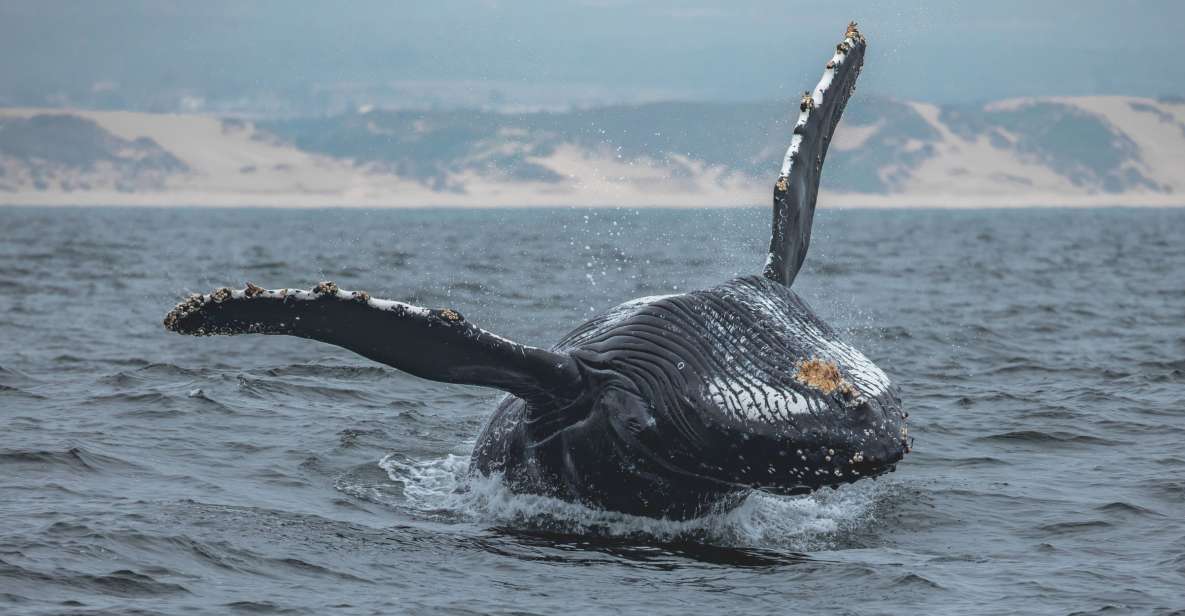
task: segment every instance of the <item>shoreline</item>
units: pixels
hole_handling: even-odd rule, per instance
[[[523,195],[519,200],[502,195],[495,199],[483,200],[478,197],[457,199],[455,195],[416,194],[413,199],[350,198],[309,194],[267,194],[167,192],[135,193],[90,192],[37,194],[25,193],[0,194],[0,207],[35,208],[81,208],[100,207],[233,209],[240,208],[284,209],[538,209],[561,208],[599,209],[627,208],[640,209],[721,209],[767,207],[770,198],[759,200],[748,198],[722,203],[715,196],[655,195],[649,199],[582,199],[574,194],[572,200],[556,199],[554,195]],[[1185,196],[1169,195],[1111,195],[1053,196],[1036,194],[1031,196],[1008,195],[1002,198],[983,195],[944,196],[839,194],[820,194],[819,209],[841,209],[884,210],[902,209],[923,210],[1064,208],[1083,209],[1112,208],[1134,208],[1149,209],[1185,207]]]
[[[402,169],[396,164],[422,154],[414,142],[390,137],[416,132],[403,124],[384,125],[378,114],[360,135],[351,124],[325,128],[364,144],[386,134],[399,156],[355,159],[360,150],[302,149],[293,141],[247,121],[215,116],[48,108],[0,108],[0,120],[42,118],[0,145],[0,206],[60,207],[347,208],[716,208],[766,206],[772,202],[774,175],[683,153],[642,149],[625,156],[610,148],[612,139],[591,145],[556,129],[536,135],[521,127],[507,126],[481,139],[439,142],[462,149],[456,156],[427,160],[419,171]],[[1185,181],[1177,171],[1185,161],[1185,106],[1132,97],[1073,97],[1000,101],[984,107],[982,122],[1004,108],[1030,109],[1028,119],[1069,122],[1078,129],[1130,144],[1131,151],[1094,144],[1117,157],[1110,166],[1090,167],[1081,145],[1041,141],[1021,144],[1005,124],[992,125],[990,135],[973,132],[944,115],[941,108],[921,102],[899,102],[892,108],[918,125],[902,133],[885,117],[840,131],[834,144],[835,156],[849,156],[847,176],[878,179],[864,186],[824,179],[817,206],[824,209],[976,209],[1138,207],[1185,207]],[[752,151],[782,154],[784,141],[772,133],[756,138]]]

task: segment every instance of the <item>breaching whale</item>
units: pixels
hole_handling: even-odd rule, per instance
[[[862,67],[867,42],[853,22],[837,48],[816,88],[802,96],[799,116],[774,190],[772,238],[764,270],[705,290],[628,301],[582,324],[548,350],[519,344],[479,328],[453,309],[429,309],[342,290],[329,281],[305,290],[266,290],[249,283],[244,290],[221,289],[186,299],[165,316],[164,327],[186,335],[283,334],[328,342],[425,379],[490,387],[508,392],[481,434],[473,451],[470,472],[499,477],[511,491],[548,496],[630,514],[685,519],[737,502],[754,490],[797,495],[889,472],[910,448],[898,391],[880,369],[823,323],[791,288],[807,253],[821,169],[830,141]]]

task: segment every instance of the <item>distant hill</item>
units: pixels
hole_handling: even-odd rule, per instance
[[[0,190],[81,191],[111,187],[124,191],[164,190],[166,179],[189,170],[186,164],[148,137],[120,138],[89,119],[70,114],[39,114],[28,117],[7,117],[0,120]]]
[[[786,103],[660,103],[569,111],[511,114],[477,111],[370,111],[327,117],[255,123],[231,118],[114,112],[0,109],[0,204],[108,204],[471,206],[518,205],[743,205],[767,203],[795,115]],[[824,173],[823,204],[880,206],[1185,205],[1185,100],[1125,97],[1014,99],[977,106],[945,106],[864,98],[852,102],[838,131]]]

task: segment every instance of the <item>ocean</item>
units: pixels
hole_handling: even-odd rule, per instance
[[[495,481],[467,479],[468,452],[501,393],[424,381],[321,343],[279,337],[187,338],[164,331],[160,319],[185,294],[223,286],[310,287],[320,281],[431,307],[453,307],[482,327],[524,343],[547,346],[590,316],[629,298],[702,288],[760,270],[769,236],[769,209],[292,210],[0,208],[0,614],[774,614],[1184,614],[1185,597],[1185,209],[820,210],[810,254],[794,289],[901,387],[915,449],[892,474],[799,498],[754,494],[734,510],[684,522],[633,518],[508,492]]]

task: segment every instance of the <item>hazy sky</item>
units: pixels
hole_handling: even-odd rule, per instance
[[[128,91],[187,89],[215,99],[338,85],[399,84],[408,89],[495,86],[518,97],[558,98],[752,100],[786,96],[812,85],[849,19],[857,19],[871,42],[862,88],[865,93],[944,102],[964,102],[1027,95],[1136,94],[1140,95],[1185,94],[1185,1],[1117,1],[836,2],[779,0],[744,2],[682,2],[618,0],[318,2],[295,1],[0,1],[0,96],[10,99],[118,87]]]

